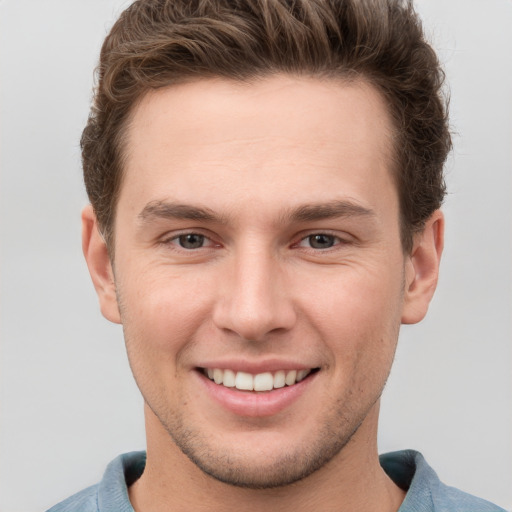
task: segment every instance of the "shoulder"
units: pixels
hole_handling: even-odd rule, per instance
[[[87,488],[71,496],[48,510],[47,512],[98,512],[98,484]]]
[[[385,454],[380,457],[380,461],[383,468],[392,480],[400,487],[408,491],[399,512],[412,512],[416,511],[435,512],[505,512],[503,509],[487,501],[446,485],[440,481],[437,475],[420,453],[412,450],[406,450]]]
[[[133,512],[128,495],[128,487],[140,477],[145,467],[146,456],[145,452],[133,452],[121,455],[115,459],[108,465],[101,481],[97,484],[87,488],[75,494],[51,508],[46,512]]]
[[[440,483],[440,487],[437,493],[433,494],[433,499],[436,512],[452,512],[456,511],[467,512],[507,512],[503,509],[487,501],[459,490],[453,487],[450,487]]]

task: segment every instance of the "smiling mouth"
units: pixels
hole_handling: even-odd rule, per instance
[[[240,371],[236,372],[228,369],[210,368],[200,368],[201,373],[209,379],[219,385],[243,391],[253,391],[260,392],[269,391],[282,388],[286,386],[292,386],[302,381],[320,369],[318,368],[295,370],[281,370],[274,372],[265,372],[254,375],[249,373]]]

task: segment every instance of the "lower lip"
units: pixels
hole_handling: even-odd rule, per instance
[[[229,411],[239,416],[252,417],[262,417],[274,415],[289,407],[301,397],[308,387],[312,384],[316,377],[317,373],[311,374],[303,380],[291,386],[287,386],[270,391],[262,392],[241,391],[234,388],[229,388],[215,383],[198,371],[197,374],[206,391],[211,398]]]

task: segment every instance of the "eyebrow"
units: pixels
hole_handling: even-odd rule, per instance
[[[285,219],[297,222],[308,222],[322,220],[331,218],[350,217],[375,217],[375,212],[352,201],[346,200],[336,200],[325,203],[313,204],[308,204],[300,206],[291,210],[285,214]]]
[[[310,222],[332,218],[349,217],[374,217],[376,213],[372,210],[364,207],[350,200],[337,200],[324,203],[315,203],[302,205],[284,212],[280,219],[284,222]],[[147,204],[138,215],[139,220],[144,224],[156,219],[185,220],[191,220],[215,223],[226,224],[228,219],[224,216],[220,216],[214,211],[208,208],[172,202],[156,200]]]
[[[211,222],[218,222],[225,223],[225,219],[219,216],[212,210],[208,208],[164,201],[152,201],[145,206],[137,217],[144,223],[160,218],[164,219],[193,220]]]

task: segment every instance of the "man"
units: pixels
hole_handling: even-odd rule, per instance
[[[50,510],[102,511],[229,510],[364,510],[394,511],[434,510],[491,511],[499,508],[442,484],[419,453],[408,451],[378,457],[376,440],[380,397],[390,370],[401,324],[421,321],[435,289],[443,242],[443,165],[451,145],[441,93],[442,73],[410,3],[401,1],[309,0],[298,1],[150,0],[136,2],[122,14],[101,49],[98,90],[82,142],[85,181],[91,204],[83,213],[83,249],[105,318],[123,325],[130,365],[145,402],[147,453],[130,453],[111,462],[101,483],[72,497]]]

